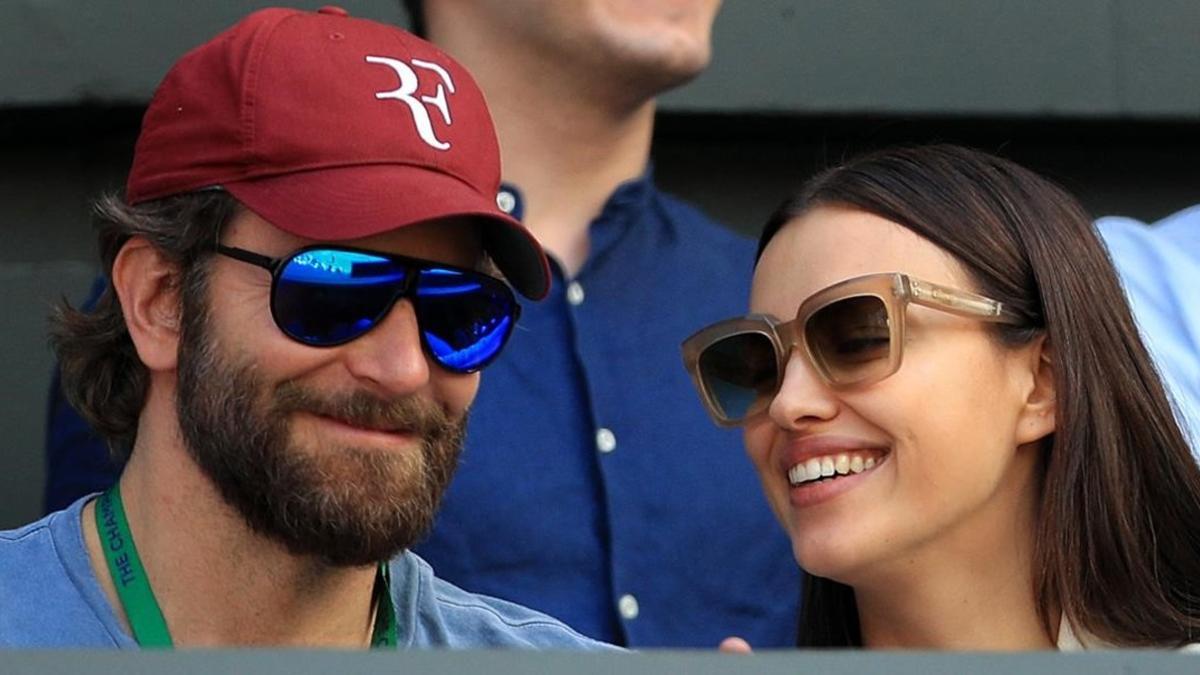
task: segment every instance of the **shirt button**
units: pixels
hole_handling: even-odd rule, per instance
[[[606,428],[600,428],[595,435],[595,440],[598,451],[606,454],[616,449],[616,438],[612,431]]]
[[[621,596],[618,602],[618,609],[622,618],[626,620],[632,620],[637,618],[639,614],[639,607],[637,599],[631,593]]]
[[[505,213],[511,214],[516,205],[516,199],[513,193],[506,190],[502,190],[497,193],[496,200],[497,206]]]
[[[577,306],[583,303],[585,296],[583,288],[577,281],[572,281],[568,286],[566,290],[566,297],[569,304]]]

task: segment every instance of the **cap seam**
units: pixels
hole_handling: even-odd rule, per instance
[[[280,177],[332,169],[350,168],[372,166],[397,166],[417,168],[434,172],[452,178],[473,190],[479,189],[473,182],[440,166],[421,162],[401,162],[393,160],[382,160],[378,161],[362,161],[327,163],[315,164],[310,166],[304,165],[292,167],[285,173],[277,173],[265,172],[257,175],[250,169],[241,175],[229,178],[224,182],[242,181]]]
[[[477,186],[463,177],[437,166],[420,163],[389,161],[378,161],[376,162],[347,162],[315,165],[310,167],[291,169],[285,173],[266,172],[259,174],[247,169],[223,178],[210,179],[182,188],[176,187],[161,195],[156,191],[146,191],[143,200],[155,199],[173,194],[179,194],[197,191],[211,186],[273,178],[281,178],[293,175],[325,170],[369,166],[389,166],[410,167],[430,171],[451,178],[477,192]]]
[[[262,69],[262,61],[279,28],[286,22],[301,14],[295,13],[286,15],[265,29],[262,38],[253,42],[246,66],[246,76],[243,80],[239,94],[241,98],[239,116],[242,121],[243,166],[250,166],[258,163],[259,157],[255,147],[257,138],[256,129],[258,106],[257,98],[251,93],[259,92],[258,84]]]

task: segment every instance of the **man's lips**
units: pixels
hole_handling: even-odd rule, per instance
[[[348,433],[366,436],[383,437],[393,440],[401,439],[406,440],[414,438],[418,435],[415,430],[408,427],[383,424],[359,420],[351,420],[315,413],[301,413],[325,425],[335,429],[341,433]]]

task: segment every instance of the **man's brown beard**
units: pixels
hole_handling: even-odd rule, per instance
[[[209,334],[206,307],[185,306],[186,322],[181,336],[176,407],[183,439],[194,461],[254,531],[279,542],[295,555],[315,555],[336,566],[361,566],[384,560],[415,544],[431,527],[435,512],[457,465],[466,418],[452,419],[443,409],[411,396],[388,402],[363,391],[328,398],[289,380],[270,388],[249,364],[238,364],[221,352]],[[289,421],[301,411],[372,429],[404,430],[420,441],[416,449],[302,447],[302,441],[291,438]]]

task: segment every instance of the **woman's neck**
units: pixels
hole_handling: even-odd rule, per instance
[[[855,590],[864,646],[877,649],[987,650],[994,651],[1052,649],[1054,645],[1040,617],[1028,572],[998,564],[983,569],[965,570],[958,565],[925,570],[922,574],[889,582],[890,589],[868,588]]]

